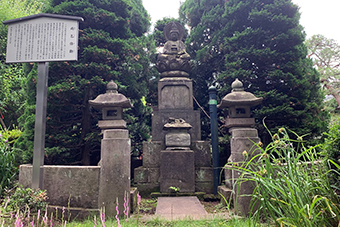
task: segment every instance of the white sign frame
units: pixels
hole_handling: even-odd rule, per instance
[[[38,14],[30,17],[22,18],[3,22],[4,24],[8,24],[8,35],[7,42],[6,63],[40,62],[63,61],[78,61],[78,38],[79,22],[77,22],[83,18],[51,14]]]

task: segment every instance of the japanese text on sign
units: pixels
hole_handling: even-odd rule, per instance
[[[14,62],[45,62],[54,61],[73,60],[77,60],[78,23],[77,21],[63,20],[52,18],[38,18],[33,20],[22,23],[17,23],[9,25],[8,31],[7,52],[6,61],[7,63]]]

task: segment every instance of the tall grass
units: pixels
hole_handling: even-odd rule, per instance
[[[303,143],[303,137],[299,136],[292,132],[296,138],[294,139],[289,138],[288,133],[285,128],[280,128],[276,134],[272,135],[273,141],[267,147],[263,148],[256,144],[261,152],[242,164],[233,166],[232,168],[242,173],[237,183],[244,181],[252,181],[255,186],[252,196],[251,213],[256,221],[266,221],[269,225],[274,223],[278,226],[315,227],[316,226],[339,226],[340,217],[339,196],[335,193],[336,188],[330,184],[329,172],[334,170],[329,170],[328,166],[332,161],[325,158],[318,152],[320,145],[313,147],[305,147]]]

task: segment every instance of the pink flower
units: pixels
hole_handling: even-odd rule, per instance
[[[137,205],[139,206],[141,202],[141,195],[140,197],[139,193],[137,193]]]
[[[115,217],[118,223],[118,227],[121,227],[119,218],[118,217],[119,213],[118,206],[119,206],[118,199],[117,200],[116,211],[117,213]]]
[[[128,221],[129,213],[129,198],[127,192],[124,197],[124,213],[126,216],[126,221]]]

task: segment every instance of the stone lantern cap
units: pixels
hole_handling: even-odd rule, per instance
[[[180,119],[182,118],[177,119],[170,117],[168,123],[167,122],[164,126],[164,130],[179,129],[184,129],[188,130],[192,128],[192,126],[188,123],[184,121],[186,120]]]
[[[242,82],[237,79],[232,83],[232,92],[228,94],[223,98],[221,102],[217,107],[220,108],[224,108],[234,106],[247,106],[252,107],[250,106],[255,106],[261,103],[263,98],[257,98],[256,96],[249,92],[244,91],[243,84]]]
[[[133,106],[128,98],[126,98],[123,94],[119,94],[117,90],[118,90],[118,88],[117,84],[112,81],[110,81],[107,85],[107,89],[105,94],[101,94],[98,96],[93,100],[89,100],[90,105],[97,109],[109,108],[111,107],[132,108]]]

